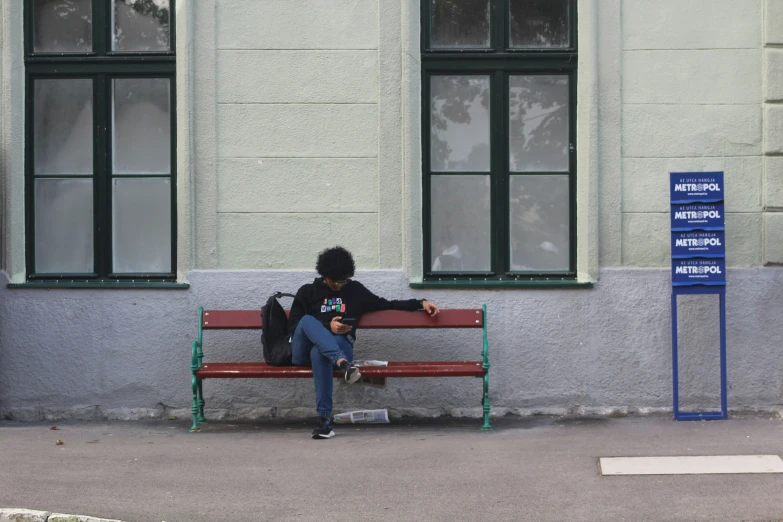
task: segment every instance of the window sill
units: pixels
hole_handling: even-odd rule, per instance
[[[515,280],[510,281],[490,280],[473,280],[469,281],[463,280],[441,280],[439,281],[431,281],[413,282],[409,283],[409,287],[418,289],[433,288],[455,288],[459,289],[478,288],[516,288],[539,289],[588,289],[593,288],[594,282],[581,282],[573,280],[527,280],[523,281]]]
[[[63,281],[44,280],[40,281],[30,281],[23,283],[9,283],[7,287],[13,289],[19,288],[28,289],[118,289],[158,289],[181,290],[189,289],[190,285],[186,283],[156,281],[144,282],[116,281],[84,281],[72,280]]]

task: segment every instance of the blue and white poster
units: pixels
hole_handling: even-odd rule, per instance
[[[724,172],[698,172],[696,173],[671,173],[670,178],[670,204],[703,203],[714,203],[724,200]]]
[[[725,259],[721,258],[719,259],[673,259],[672,264],[672,286],[678,286],[703,285],[726,285],[726,266]]]
[[[721,231],[690,231],[688,232],[672,232],[671,237],[671,257],[675,259],[700,257],[705,258],[720,258],[725,257],[725,232]]]
[[[671,205],[671,231],[710,230],[724,230],[725,223],[724,216],[724,208],[723,203],[711,203],[707,204],[699,204]]]

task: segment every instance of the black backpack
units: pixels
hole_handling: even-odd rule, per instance
[[[278,292],[269,297],[265,305],[261,308],[262,324],[262,332],[261,337],[264,359],[267,364],[275,366],[292,366],[292,351],[288,326],[288,317],[277,299],[283,296],[297,298],[291,294]]]

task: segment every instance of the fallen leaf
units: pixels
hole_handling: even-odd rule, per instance
[[[173,420],[177,420],[177,417],[172,415],[170,416],[168,416],[168,420],[173,421]]]
[[[50,426],[50,430],[60,430],[60,428],[56,426],[52,426],[51,428]]]
[[[59,440],[56,440],[56,445],[64,445],[64,444],[61,440],[57,439]]]

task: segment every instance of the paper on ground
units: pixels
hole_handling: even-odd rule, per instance
[[[389,423],[388,412],[385,408],[381,410],[363,410],[338,414],[334,416],[334,422],[342,424],[349,423]]]
[[[783,473],[783,460],[777,455],[743,455],[739,456],[687,456],[665,457],[627,457],[599,458],[599,464],[602,475],[665,475],[690,474],[737,474],[760,473]]]

